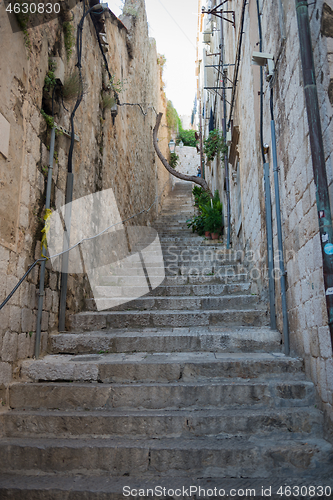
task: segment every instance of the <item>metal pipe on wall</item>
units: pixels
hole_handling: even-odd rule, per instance
[[[201,90],[200,93],[199,109],[200,121],[200,165],[201,175],[204,180],[205,178],[205,166],[203,154],[203,139],[202,120],[202,103]]]
[[[281,300],[282,306],[283,328],[284,344],[285,354],[289,356],[290,350],[288,314],[286,292],[286,273],[284,265],[284,257],[282,237],[282,227],[281,214],[280,201],[279,178],[279,170],[277,160],[276,133],[275,126],[273,102],[273,89],[271,89],[271,97],[270,101],[271,115],[271,131],[272,147],[273,165],[274,179],[275,195],[276,217],[277,230],[278,248],[278,256],[280,272]]]
[[[226,95],[226,91],[227,81],[224,69],[224,37],[223,20],[221,15],[220,19],[221,33],[221,60],[222,70],[223,88],[222,92],[223,100],[223,135],[224,141],[226,141],[227,131],[227,114]],[[228,155],[224,154],[225,177],[226,181],[227,212],[227,249],[231,248],[230,247],[231,220],[230,194],[229,174],[229,170]]]
[[[268,269],[270,313],[270,325],[272,329],[276,329],[275,290],[274,267],[274,251],[273,242],[272,219],[270,176],[269,173],[269,164],[266,162],[265,157],[263,137],[263,69],[264,68],[260,67],[260,143],[262,158],[264,166],[265,201],[266,220],[267,242]],[[258,27],[259,31],[259,44],[260,52],[262,52],[262,32],[260,15],[259,0],[257,2]]]
[[[269,163],[265,162],[264,165],[264,174],[265,196],[266,225],[267,239],[268,263],[269,281],[269,292],[270,314],[270,326],[273,330],[277,329],[276,321],[275,306],[275,284],[274,277],[273,254],[273,238],[272,215],[271,199],[270,180],[270,172]]]
[[[65,252],[62,257],[61,278],[61,285],[59,312],[59,331],[61,332],[65,331],[66,302],[67,296],[68,273],[69,257],[69,252]],[[72,209],[73,189],[74,181],[74,175],[72,172],[68,172],[67,175],[66,193],[65,202],[65,215],[64,219],[65,223],[64,234],[63,251],[69,250],[70,245],[71,213]]]
[[[314,63],[308,8],[308,4],[307,0],[295,0],[300,44],[300,49],[304,88],[305,99],[308,119],[309,133],[314,179],[316,190],[316,198],[318,214],[319,229],[323,262],[323,271],[328,320],[332,344],[333,346],[333,235],[332,220],[328,188],[322,132]]]

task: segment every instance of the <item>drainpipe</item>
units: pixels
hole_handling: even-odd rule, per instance
[[[273,166],[274,178],[275,194],[276,216],[277,229],[278,249],[278,254],[280,273],[281,299],[282,307],[283,326],[284,346],[285,354],[289,355],[290,351],[289,332],[288,315],[286,293],[286,274],[284,264],[284,256],[282,238],[282,227],[281,214],[280,201],[279,178],[279,170],[277,160],[276,133],[275,127],[274,112],[273,88],[271,88],[271,97],[270,101],[271,115],[271,132],[272,146]]]
[[[40,354],[41,334],[41,327],[43,304],[44,292],[45,270],[46,264],[46,260],[41,262],[40,275],[39,293],[38,302],[37,319],[36,330],[35,353],[35,358],[38,359]],[[52,185],[53,163],[54,156],[55,138],[55,127],[54,125],[51,132],[50,151],[48,172],[47,185],[46,196],[45,209],[50,209],[51,189]],[[42,254],[45,255],[47,249],[45,244],[42,248]]]
[[[200,102],[199,106],[200,124],[200,163],[201,175],[204,180],[205,178],[205,165],[203,155],[203,140],[202,121],[202,103],[201,90],[200,92]]]
[[[265,156],[263,138],[263,96],[264,98],[263,89],[263,68],[260,66],[260,139],[261,151],[264,167],[265,202],[266,221],[267,243],[269,282],[270,319],[270,325],[273,330],[277,329],[276,323],[275,300],[274,260],[273,240],[272,219],[270,176],[269,165],[266,161]],[[259,0],[257,0],[258,27],[259,31],[259,38],[260,52],[262,52],[262,33],[260,13]]]
[[[227,81],[224,69],[224,35],[223,20],[221,16],[220,20],[221,32],[221,60],[222,70],[223,88],[222,92],[223,106],[223,133],[224,141],[226,141],[227,131],[227,112],[226,93],[226,89]],[[230,195],[229,172],[228,155],[224,154],[225,177],[226,181],[227,212],[227,249],[231,248],[230,247],[230,229],[231,224],[230,209]]]
[[[332,221],[325,162],[325,158],[318,99],[315,75],[314,63],[307,0],[295,0],[300,44],[300,49],[304,86],[304,90],[308,120],[310,143],[314,178],[316,189],[316,199],[318,214],[319,229],[323,262],[323,271],[328,320],[332,344],[333,346],[333,238]]]
[[[70,247],[71,212],[72,210],[74,175],[72,171],[68,171],[67,176],[66,192],[65,201],[65,215],[64,219],[65,225],[64,231],[63,250],[65,252],[62,256],[61,278],[60,287],[61,291],[60,293],[59,316],[59,332],[65,331],[66,304],[67,296],[68,275],[69,259],[69,252],[66,252]]]

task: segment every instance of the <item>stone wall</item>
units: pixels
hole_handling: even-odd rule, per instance
[[[121,22],[111,12],[105,13],[105,29],[108,45],[106,56],[114,80],[124,82],[123,91],[119,93],[120,103],[137,103],[142,105],[144,115],[138,106],[118,106],[118,114],[113,122],[110,109],[103,109],[102,95],[108,81],[94,26],[89,14],[85,20],[83,31],[82,71],[85,91],[83,100],[75,115],[75,132],[80,138],[75,143],[73,161],[74,185],[74,200],[91,193],[109,188],[113,188],[121,218],[125,219],[149,207],[159,197],[151,211],[131,220],[131,224],[148,225],[153,221],[170,186],[169,175],[155,155],[152,140],[152,131],[156,117],[154,109],[165,114],[166,102],[161,86],[161,68],[157,63],[156,42],[148,37],[147,21],[143,0],[127,0]],[[27,31],[30,48],[26,46],[23,31],[12,32],[3,2],[0,7],[1,48],[0,55],[0,189],[0,215],[1,219],[0,240],[0,301],[4,299],[40,253],[40,244],[45,204],[47,168],[49,161],[50,130],[40,112],[42,107],[50,114],[50,100],[43,90],[45,76],[49,68],[49,57],[60,57],[65,67],[65,79],[76,72],[77,54],[74,46],[71,55],[67,57],[64,37],[63,20],[59,18]],[[39,282],[39,264],[0,312],[0,384],[9,384],[17,360],[33,356],[35,341],[37,297]],[[59,276],[47,262],[42,330],[42,352],[46,349],[48,332],[58,330]],[[51,202],[52,210],[64,205],[70,139],[65,134],[56,136]],[[67,305],[69,313],[82,310],[90,293],[89,283],[84,275],[70,275]],[[60,99],[55,102],[55,121],[70,131],[70,114],[76,99],[62,103]],[[76,27],[83,14],[83,3],[78,3],[72,11],[73,17],[71,22],[76,38]],[[4,134],[9,128],[9,151],[3,147]],[[167,155],[167,140],[161,143],[162,152]],[[164,117],[162,125],[167,126]]]
[[[277,65],[275,80],[273,85],[283,230],[283,240],[288,286],[287,294],[291,347],[292,353],[304,356],[306,372],[316,385],[319,401],[326,414],[328,427],[333,424],[333,369],[332,346],[328,329],[314,180],[303,85],[295,1],[260,2],[262,12],[263,52],[273,54]],[[237,183],[233,177],[237,157],[239,162],[243,224],[241,234],[237,235],[233,224],[233,244],[252,251],[255,257],[253,264],[260,271],[259,290],[267,288],[266,266],[267,262],[263,173],[259,128],[260,93],[259,68],[251,65],[252,51],[259,51],[259,42],[256,1],[251,0],[246,8],[240,74],[232,125],[239,127],[239,141],[233,145],[233,158],[231,166],[231,198],[235,201]],[[333,141],[332,102],[333,2],[319,0],[309,7],[313,48],[325,151],[327,173],[332,201],[333,180],[332,159]],[[263,139],[270,147],[266,160],[270,165],[275,257],[278,251],[277,244],[274,187],[271,147],[270,85],[264,80],[264,94]],[[242,1],[234,0],[229,6],[236,11],[236,32],[231,25],[226,27],[227,62],[234,62]],[[278,327],[282,332],[282,318],[279,280],[276,279],[276,303]],[[228,69],[228,77],[232,79],[232,70]]]
[[[197,153],[196,147],[183,146],[182,148],[178,146],[176,148],[176,153],[179,157],[179,159],[177,167],[177,171],[183,174],[190,175],[197,175],[198,169],[200,165],[200,153]]]

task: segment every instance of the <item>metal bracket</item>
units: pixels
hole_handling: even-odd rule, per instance
[[[225,1],[220,4],[212,9],[205,10],[203,7],[202,12],[203,14],[214,15],[232,24],[235,29],[235,11],[221,9],[219,12],[218,9],[221,6],[229,0],[223,0]],[[232,20],[227,17],[224,17],[224,14],[231,14],[232,16]]]
[[[70,138],[71,138],[71,132],[67,130],[67,129],[60,125],[55,122],[54,121],[54,125],[57,131],[58,130],[62,132],[62,133]],[[80,139],[78,135],[76,134],[74,134],[74,138],[78,143],[80,140]]]

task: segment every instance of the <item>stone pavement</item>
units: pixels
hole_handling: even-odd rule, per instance
[[[235,254],[218,244],[209,245],[186,229],[186,220],[193,212],[191,185],[178,181],[154,227],[158,230],[164,257],[164,268],[153,261],[147,270],[165,278],[161,285],[144,295],[133,266],[129,285],[125,267],[115,269],[114,274],[101,284],[96,300],[88,299],[86,311],[71,317],[71,331],[50,337],[48,355],[39,360],[25,360],[20,367],[20,380],[9,388],[9,407],[0,413],[1,440],[0,445],[0,499],[97,500],[146,497],[155,498],[245,498],[290,498],[288,486],[300,492],[302,498],[332,498],[333,447],[323,437],[323,416],[316,406],[314,386],[305,376],[302,359],[285,356],[281,351],[281,334],[268,328],[267,306],[254,294],[245,267]],[[111,300],[111,308],[98,310],[98,301]],[[113,305],[120,291],[126,299],[124,303]]]

